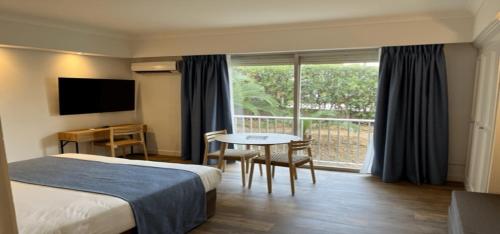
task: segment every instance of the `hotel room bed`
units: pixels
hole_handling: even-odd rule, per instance
[[[133,211],[128,202],[113,196],[45,186],[11,181],[18,225],[20,233],[118,233],[129,232],[136,227]],[[121,164],[178,169],[193,172],[199,176],[204,188],[207,202],[207,217],[213,215],[215,208],[215,190],[221,179],[221,172],[216,169],[204,166],[166,163],[147,161],[130,160],[83,154],[62,154],[54,157],[68,158],[116,164]]]

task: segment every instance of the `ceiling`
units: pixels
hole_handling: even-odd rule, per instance
[[[318,22],[354,19],[360,18],[425,14],[433,15],[449,12],[464,15],[472,15],[481,4],[482,0],[79,0],[0,0],[0,15],[18,15],[59,22],[83,25],[118,32],[137,35],[144,34],[217,29],[275,25]]]

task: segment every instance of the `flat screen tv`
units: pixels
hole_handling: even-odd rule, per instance
[[[59,89],[59,107],[60,115],[66,115],[92,113],[113,112],[135,110],[135,80],[104,79],[69,78],[60,77],[58,81]]]

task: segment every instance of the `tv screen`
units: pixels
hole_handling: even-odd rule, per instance
[[[66,78],[61,77],[58,81],[59,85],[59,105],[60,115],[110,112],[135,110],[135,80],[103,79]]]

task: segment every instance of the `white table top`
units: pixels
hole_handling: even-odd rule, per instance
[[[301,138],[297,136],[293,135],[286,134],[264,133],[238,133],[236,134],[232,134],[220,135],[214,138],[216,140],[222,142],[233,144],[250,145],[269,145],[286,144],[293,140],[301,140]]]

